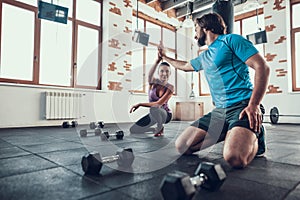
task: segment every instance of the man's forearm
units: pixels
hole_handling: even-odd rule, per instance
[[[194,70],[190,64],[188,62],[175,59],[169,57],[164,55],[162,58],[173,66],[174,68],[185,71],[194,71]]]

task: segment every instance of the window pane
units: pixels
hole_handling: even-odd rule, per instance
[[[144,20],[140,18],[138,18],[138,27],[137,25],[137,21],[136,17],[133,16],[132,21],[132,29],[133,31],[138,29],[139,30],[143,32],[144,32]]]
[[[297,5],[293,5],[292,10],[293,14],[292,19],[293,25],[292,23],[292,28],[295,28],[300,27],[300,19],[299,21],[300,17],[300,4],[295,4]]]
[[[161,27],[155,24],[148,22],[146,24],[146,33],[148,33],[150,35],[149,40],[149,42],[157,44],[159,44],[161,40]]]
[[[146,49],[146,76],[148,79],[148,73],[150,69],[156,60],[157,58],[157,52],[158,54],[157,46],[149,45]],[[158,77],[156,72],[154,75],[156,77]]]
[[[146,72],[145,70],[146,78],[146,87],[148,90],[148,77],[150,68],[152,67],[157,58],[157,46],[155,46],[151,45],[146,48]],[[153,76],[156,78],[158,78],[158,68],[157,68]]]
[[[235,23],[234,21],[234,31],[232,31],[236,34],[241,34],[240,29],[240,21],[236,21]]]
[[[300,88],[300,32],[296,32],[298,33],[295,33],[295,59],[296,67],[295,65],[296,71],[294,72],[296,75],[296,87],[299,88]]]
[[[252,18],[243,19],[242,21],[243,31],[242,35],[246,37],[246,35],[254,33],[259,31],[258,27],[264,27],[264,23],[263,14],[260,15],[251,17]],[[255,46],[261,55],[264,57],[263,55],[264,53],[264,44],[257,44]],[[249,74],[252,84],[254,84],[254,80],[255,70],[249,67]]]
[[[75,14],[77,15],[76,18],[83,21],[91,23],[96,25],[100,25],[100,20],[101,12],[100,14],[101,8],[101,4],[98,2],[91,0],[86,1],[80,0],[77,1],[76,9],[77,13]]]
[[[256,16],[244,19],[242,23],[242,28],[243,32],[242,35],[245,36],[249,34],[254,33],[259,31],[259,28],[263,28],[263,30],[265,26],[264,23],[264,15],[261,14],[261,15]]]
[[[175,90],[175,83],[176,75],[175,68],[171,66],[171,75],[169,79],[169,83],[171,83],[174,87],[174,92]],[[167,56],[175,59],[175,53],[171,52],[168,51],[166,54]]]
[[[144,72],[143,67],[143,48],[134,48],[132,52],[132,69],[130,73],[131,73],[131,89],[137,91],[142,91],[144,82],[143,77]]]
[[[175,32],[172,31],[168,29],[164,28],[163,29],[163,42],[164,46],[168,48],[175,49]]]
[[[98,45],[99,41],[98,37],[99,33],[97,30],[92,29],[81,26],[78,26],[78,42],[77,53],[78,51],[77,58],[77,84],[80,85],[93,86],[97,87],[98,71]]]
[[[61,85],[66,86],[70,86],[71,70],[72,34],[72,23],[64,24],[55,23],[46,20],[42,20],[41,25],[41,37],[40,72],[40,83],[45,84]]]
[[[0,70],[1,68],[0,76],[3,78],[7,78],[27,80],[32,80],[33,72],[34,45],[34,23],[35,15],[33,12],[29,11],[16,7],[5,4],[3,4],[2,22],[1,51],[1,61]]]
[[[48,3],[52,3],[56,5],[62,6],[63,7],[67,7],[68,9],[68,17],[72,17],[72,16],[73,0],[43,0],[43,1]]]

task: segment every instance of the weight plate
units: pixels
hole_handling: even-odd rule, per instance
[[[277,108],[278,107],[273,107],[270,111],[270,120],[272,124],[277,124],[279,117],[279,112]]]

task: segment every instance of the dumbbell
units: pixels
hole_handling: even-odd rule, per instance
[[[104,122],[102,121],[98,121],[100,122],[90,122],[89,127],[91,128],[89,129],[94,129],[98,127],[101,128],[105,127],[104,126]]]
[[[84,174],[94,175],[99,174],[100,171],[104,163],[110,163],[116,161],[117,161],[118,166],[127,168],[131,166],[133,162],[135,157],[134,158],[133,150],[130,148],[126,148],[122,149],[119,149],[116,153],[116,155],[109,156],[105,157],[101,157],[100,153],[98,152],[93,152],[89,153],[82,157],[81,163],[82,167],[82,170],[86,173]]]
[[[77,127],[78,126],[78,122],[76,121],[72,121],[70,124],[68,121],[64,121],[62,125],[63,128]]]
[[[161,183],[160,188],[162,195],[165,200],[188,200],[192,198],[196,191],[196,188],[200,187],[209,190],[214,191],[220,188],[226,178],[226,175],[220,164],[215,164],[208,162],[201,162],[198,166],[194,174],[195,176],[191,178],[188,174],[180,171],[175,171],[166,175]]]
[[[102,132],[103,131],[99,128],[95,128],[97,129],[91,130],[84,129],[80,130],[80,136],[83,137],[87,137],[88,133],[92,133],[96,136],[101,136]]]
[[[117,132],[113,134],[109,134],[107,131],[102,133],[101,139],[104,140],[109,139],[111,137],[116,137],[116,139],[121,140],[122,140],[124,136],[124,132],[121,130],[117,131],[115,131]]]

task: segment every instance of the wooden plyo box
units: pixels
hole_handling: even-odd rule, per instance
[[[203,117],[203,102],[176,102],[176,107],[175,120],[184,121],[193,121],[199,119],[202,115]]]

